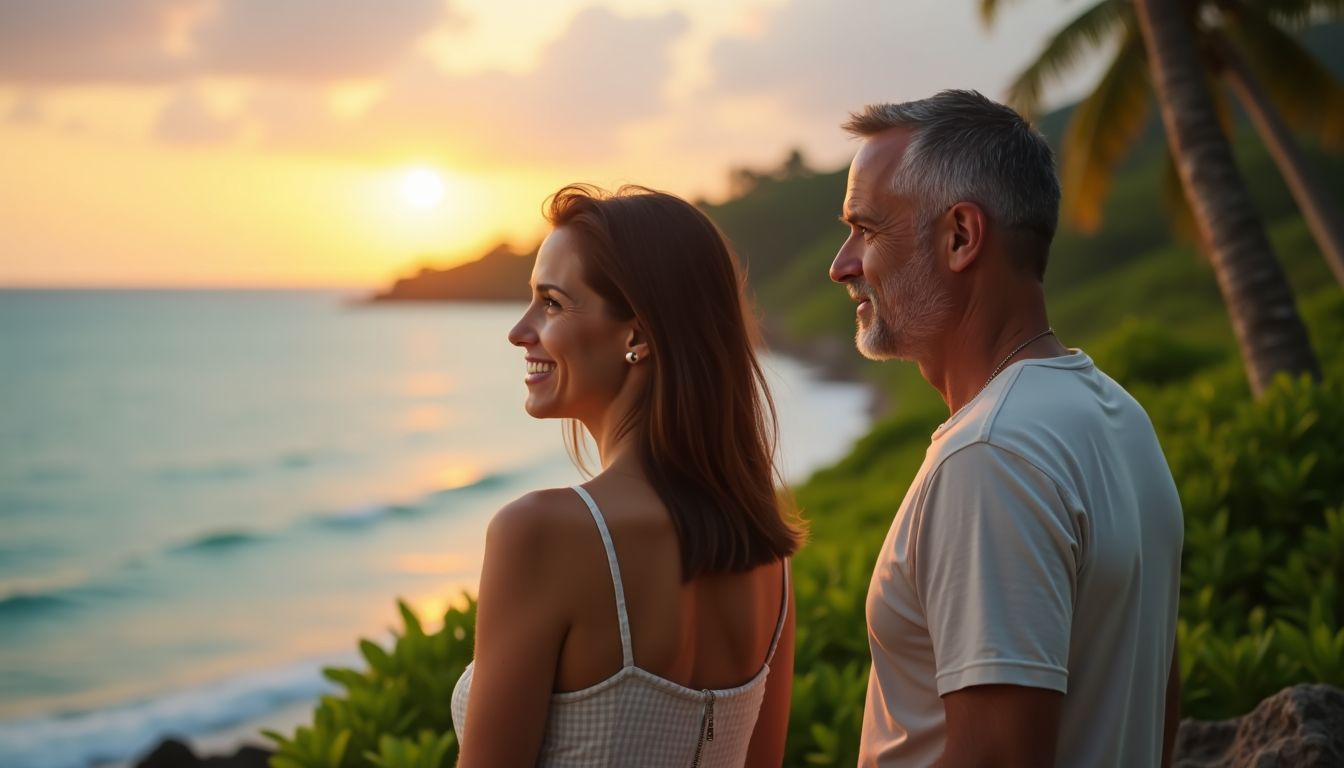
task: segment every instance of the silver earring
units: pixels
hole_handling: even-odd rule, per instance
[[[625,356],[626,360],[631,364],[638,362],[639,356],[635,351],[628,351]]]

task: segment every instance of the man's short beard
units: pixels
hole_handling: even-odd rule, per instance
[[[871,360],[915,360],[930,346],[941,331],[951,310],[945,288],[938,282],[931,237],[925,237],[921,231],[919,248],[903,267],[884,278],[880,292],[860,278],[851,287],[852,291],[870,298],[872,319],[866,327],[861,326],[856,330],[855,343],[860,353]]]

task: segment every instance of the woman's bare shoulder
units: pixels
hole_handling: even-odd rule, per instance
[[[503,506],[492,518],[487,529],[487,539],[515,552],[552,548],[559,542],[588,531],[593,525],[590,515],[583,501],[571,488],[553,488],[529,492]]]

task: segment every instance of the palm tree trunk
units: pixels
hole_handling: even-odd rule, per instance
[[[1187,0],[1136,0],[1135,9],[1148,52],[1152,77],[1172,155],[1193,210],[1196,225],[1211,262],[1236,335],[1253,394],[1260,394],[1277,372],[1308,373],[1319,378],[1319,366],[1282,269],[1275,258],[1268,237],[1235,164],[1230,145],[1222,132],[1196,47],[1192,4]]]
[[[1291,132],[1264,90],[1234,48],[1220,36],[1216,38],[1218,58],[1223,67],[1222,71],[1235,92],[1276,164],[1325,258],[1339,283],[1344,287],[1344,223],[1337,210],[1332,210],[1329,198],[1309,170]]]

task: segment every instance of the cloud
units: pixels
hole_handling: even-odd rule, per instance
[[[136,83],[159,82],[185,73],[186,63],[168,48],[174,18],[189,4],[170,0],[125,0],[121,2],[85,2],[81,0],[0,0],[0,81],[41,85],[80,83]]]
[[[381,75],[412,52],[416,42],[441,24],[458,21],[443,0],[123,0],[91,3],[86,0],[0,0],[0,82],[47,86],[90,84],[166,84],[205,76],[246,76],[309,80],[328,80]]]
[[[1052,0],[1022,0],[1002,15],[993,29],[984,29],[973,2],[937,0],[835,0],[825,4],[794,0],[762,10],[750,33],[725,36],[710,47],[710,77],[698,95],[706,117],[698,125],[685,125],[675,145],[689,148],[697,144],[738,147],[738,157],[760,162],[747,140],[765,133],[775,138],[772,153],[785,142],[802,147],[825,164],[847,159],[853,148],[839,127],[849,113],[871,103],[921,99],[947,88],[974,88],[992,98],[1002,98],[1009,80],[1036,54],[1048,33],[1079,12],[1073,5]],[[1087,81],[1092,77],[1086,64],[1069,82]]]
[[[150,137],[168,145],[197,145],[226,142],[243,134],[271,149],[314,151],[441,151],[465,166],[581,168],[614,157],[629,126],[665,116],[674,66],[673,47],[691,29],[687,15],[674,11],[644,15],[622,15],[600,6],[578,11],[525,71],[444,72],[418,44],[425,36],[463,23],[444,0],[130,0],[120,3],[0,0],[0,78],[40,95],[49,87],[96,83],[152,85],[167,92],[167,101],[150,123]],[[331,108],[334,87],[359,77],[378,93],[362,113],[336,115]],[[200,96],[214,86],[212,78],[231,78],[242,99],[227,119],[211,112]]]
[[[786,107],[808,114],[821,113],[837,125],[847,113],[873,101],[902,101],[924,97],[947,87],[975,87],[997,92],[1004,81],[1003,60],[994,49],[1021,46],[998,35],[976,34],[973,3],[947,3],[943,0],[909,0],[900,3],[869,0],[836,0],[828,4],[795,2],[768,11],[761,35],[721,39],[712,49],[713,95],[719,97],[771,93]]]
[[[230,140],[236,135],[239,127],[236,121],[215,116],[205,105],[194,91],[185,88],[174,94],[159,114],[153,129],[155,137],[165,143],[181,145],[198,145],[222,143]]]
[[[283,145],[325,143],[348,147],[352,145],[408,145],[450,147],[463,157],[488,157],[492,165],[576,164],[611,155],[625,125],[658,115],[666,105],[665,90],[672,72],[670,47],[690,26],[682,14],[671,12],[656,16],[625,17],[599,7],[579,12],[558,38],[544,48],[534,69],[522,73],[488,72],[462,75],[444,74],[423,59],[405,65],[389,78],[380,99],[355,122],[323,117],[314,92],[290,89],[263,91],[247,107],[270,139]]]
[[[270,0],[228,0],[198,26],[192,36],[198,68],[207,74],[291,78],[307,80],[327,80],[358,77],[381,73],[407,54],[417,41],[449,18],[444,0]]]

